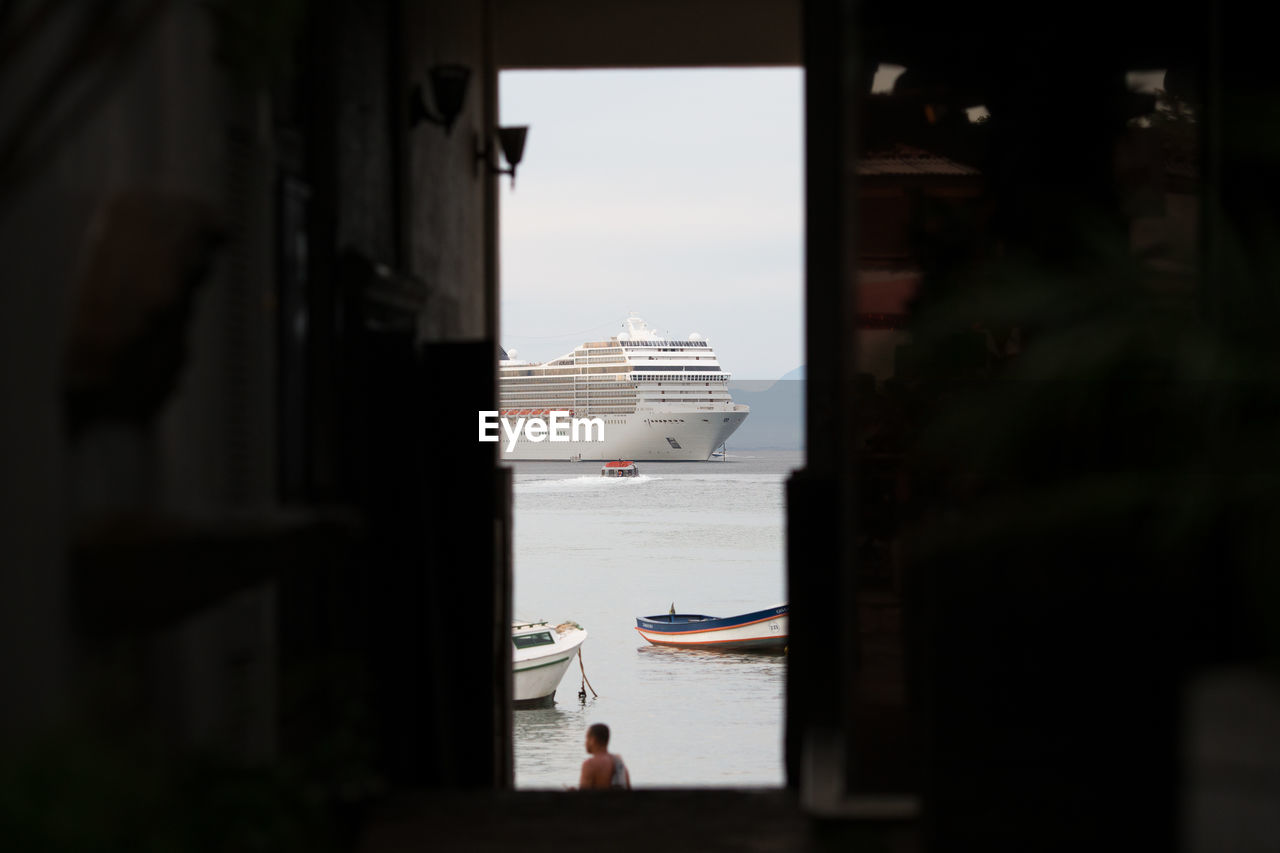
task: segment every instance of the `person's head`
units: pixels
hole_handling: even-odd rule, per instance
[[[607,750],[610,737],[610,731],[608,725],[601,723],[596,723],[589,727],[586,734],[586,750],[590,753]]]

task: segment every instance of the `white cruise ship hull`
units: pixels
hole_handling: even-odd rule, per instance
[[[715,410],[653,411],[606,417],[603,441],[534,442],[521,435],[513,449],[508,452],[505,434],[500,444],[502,459],[510,460],[604,461],[622,459],[637,461],[704,461],[731,436],[746,418],[749,410],[746,405],[735,405],[728,409]]]

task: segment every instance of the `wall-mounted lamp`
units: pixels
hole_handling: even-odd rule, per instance
[[[421,83],[415,84],[411,93],[410,104],[410,127],[412,128],[425,121],[443,126],[447,135],[462,111],[471,70],[465,66],[454,64],[432,66],[427,74],[436,113],[428,108]]]
[[[496,131],[496,147],[510,166],[502,169],[494,162],[495,146],[487,145],[478,148],[476,155],[476,163],[484,162],[494,174],[510,174],[512,189],[514,187],[516,168],[521,161],[529,128],[528,126],[499,127]]]

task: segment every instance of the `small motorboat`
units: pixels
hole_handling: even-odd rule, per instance
[[[785,651],[788,641],[788,617],[789,605],[723,618],[697,614],[680,614],[673,611],[666,614],[637,618],[636,630],[649,642],[656,645],[690,648],[725,650]]]
[[[516,622],[512,624],[513,662],[513,701],[517,707],[535,707],[552,705],[556,690],[588,634],[578,623],[564,622],[554,626],[545,621],[533,622]]]
[[[634,462],[622,460],[606,462],[601,470],[601,476],[608,477],[634,477],[638,476],[638,469]]]

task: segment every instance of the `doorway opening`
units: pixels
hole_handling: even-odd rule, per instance
[[[589,632],[579,657],[590,685],[582,702],[583,673],[573,660],[549,708],[516,708],[513,726],[516,788],[554,788],[576,783],[586,726],[605,721],[614,731],[610,748],[625,756],[636,787],[766,787],[786,784],[783,752],[786,657],[782,654],[737,653],[653,646],[636,631],[636,617],[677,612],[726,618],[787,604],[784,489],[788,474],[804,465],[803,168],[803,71],[789,68],[502,72],[499,79],[500,124],[531,126],[518,182],[500,195],[501,344],[509,366],[565,380],[546,385],[555,400],[521,396],[507,381],[501,408],[536,411],[558,405],[603,418],[606,437],[639,429],[638,443],[609,445],[637,464],[639,477],[601,478],[599,453],[526,446],[506,455],[514,469],[513,614],[519,621],[578,622]],[[647,344],[640,356],[618,340]]]

